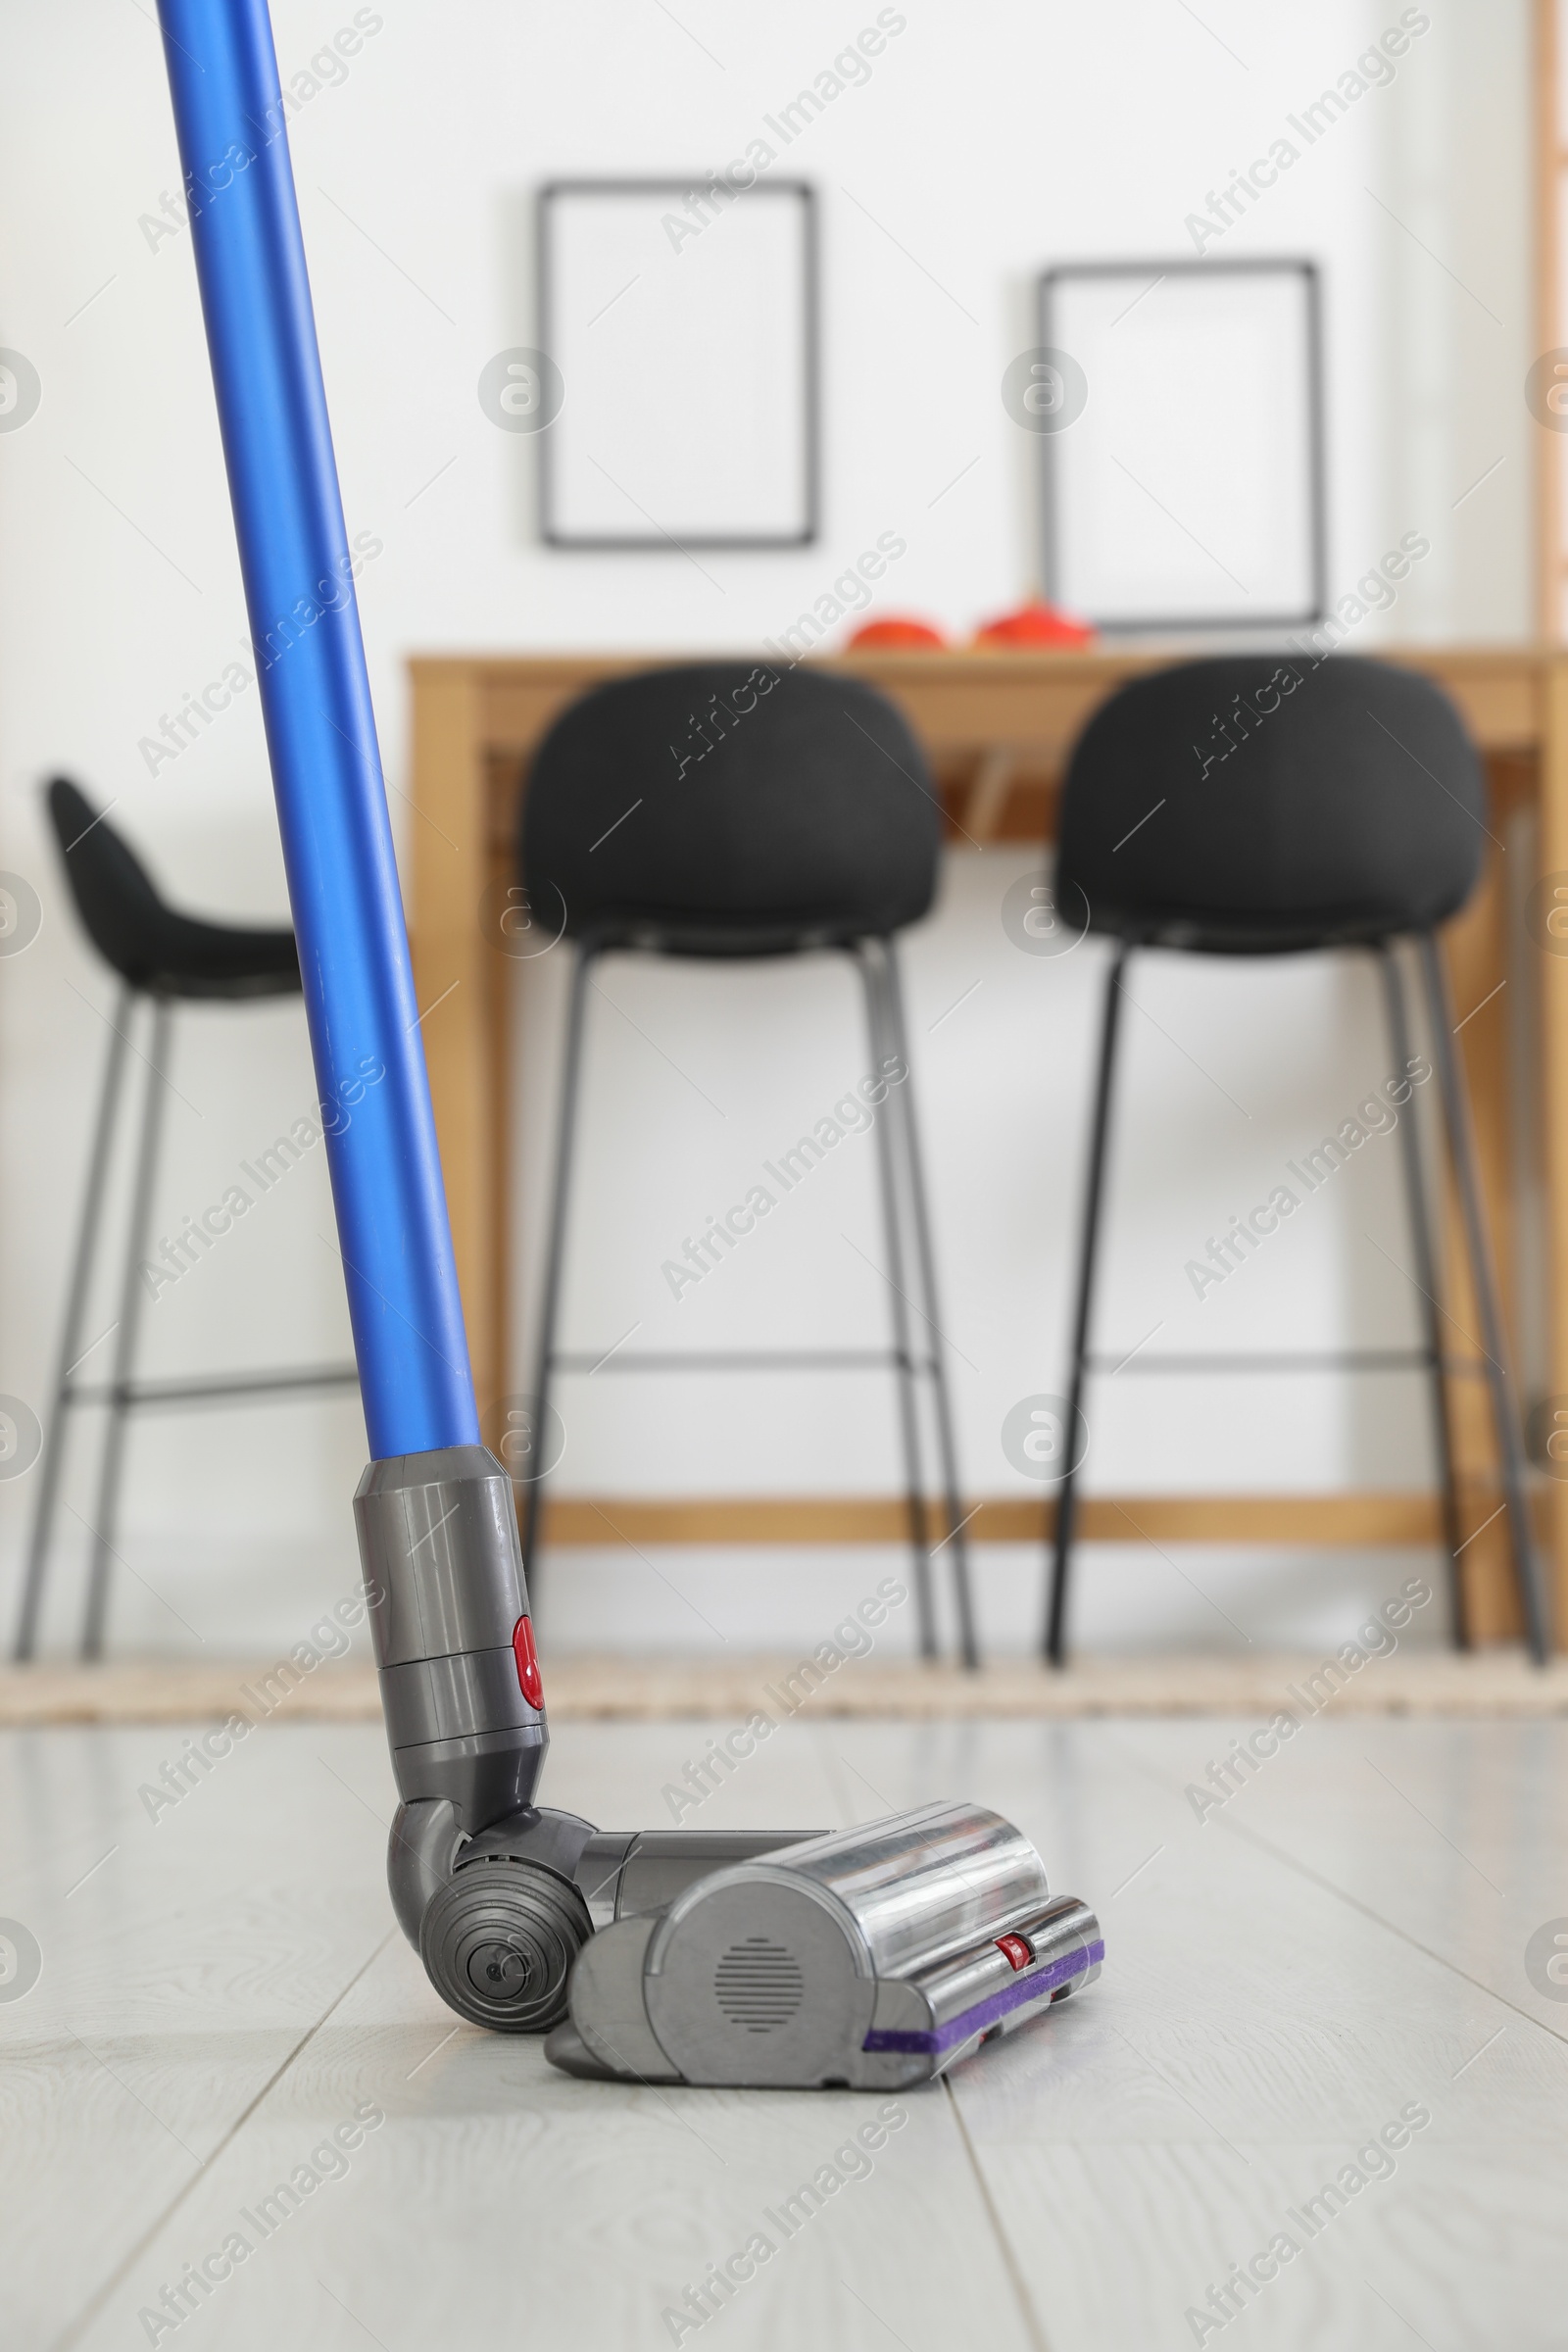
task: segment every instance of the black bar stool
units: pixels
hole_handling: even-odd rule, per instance
[[[543,1428],[557,1372],[591,1369],[606,1359],[558,1353],[556,1338],[587,989],[594,960],[612,950],[719,960],[837,951],[852,958],[862,987],[873,1070],[908,1058],[894,933],[924,915],[933,900],[941,820],[923,757],[895,709],[870,687],[842,678],[718,662],[664,669],[614,681],[585,696],[557,721],[538,750],[524,800],[519,848],[521,880],[535,920],[576,942],[532,1408]],[[931,1239],[909,1075],[890,1087],[874,1120],[890,1296],[891,1349],[652,1354],[619,1349],[604,1366],[620,1371],[889,1368],[894,1371],[923,1655],[937,1652],[916,1379],[929,1380],[948,1523],[957,1623],[964,1661],[978,1661]],[[521,1529],[524,1564],[533,1579],[544,1480],[528,1483]]]
[[[109,1419],[101,1467],[80,1648],[83,1659],[101,1656],[128,1412],[135,1408],[358,1385],[353,1365],[143,1383],[132,1379],[144,1285],[137,1277],[150,1233],[173,1010],[178,1002],[234,1004],[300,993],[301,981],[293,932],[213,924],[170,907],[129,847],[74,783],[59,777],[48,786],[48,808],[74,906],[89,939],[122,983],[111,1029],[73,1267],[14,1650],[19,1662],[34,1655],[70,1413],[77,1404],[107,1403]],[[74,1380],[128,1050],[133,1022],[144,1001],[152,1014],[145,1089],[111,1376],[104,1386]]]
[[[1525,1447],[1480,1198],[1467,1094],[1453,1041],[1453,1013],[1435,928],[1463,906],[1480,872],[1487,798],[1482,769],[1452,705],[1421,675],[1363,659],[1294,657],[1204,660],[1135,681],[1113,696],[1091,720],[1073,754],[1063,793],[1054,897],[1059,920],[1112,936],[1118,944],[1107,973],[1080,1243],[1068,1432],[1077,1433],[1088,1375],[1105,1367],[1089,1348],[1122,989],[1132,955],[1144,947],[1244,956],[1359,948],[1378,958],[1392,1057],[1402,1072],[1411,1053],[1397,943],[1413,940],[1434,1041],[1434,1058],[1479,1313],[1514,1563],[1532,1651],[1542,1661],[1548,1642],[1545,1589],[1525,1494]],[[1429,1372],[1456,1641],[1467,1644],[1437,1270],[1416,1120],[1400,1119],[1414,1277],[1422,1302],[1422,1345],[1410,1352],[1215,1359],[1210,1369],[1321,1369],[1401,1364]],[[1062,1662],[1080,1450],[1072,1433],[1060,1488],[1044,1649],[1053,1663]],[[1203,1358],[1140,1358],[1140,1369],[1203,1370]]]

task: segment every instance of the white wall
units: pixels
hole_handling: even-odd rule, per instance
[[[1099,12],[1007,0],[911,6],[866,86],[846,91],[780,163],[820,190],[824,264],[825,536],[801,553],[610,558],[546,553],[532,532],[532,444],[493,429],[474,397],[483,363],[532,335],[531,191],[551,175],[687,172],[726,162],[877,13],[820,1],[748,17],[708,0],[540,13],[501,0],[414,8],[383,0],[380,29],[298,113],[291,135],[349,521],[385,542],[360,588],[397,824],[408,839],[405,657],[441,648],[745,648],[778,632],[882,530],[907,539],[889,598],[962,630],[1033,585],[1027,447],[997,397],[1005,362],[1031,339],[1030,286],[1052,260],[1190,252],[1184,219],[1399,17],[1391,0],[1280,10],[1131,0]],[[44,383],[39,414],[0,448],[0,854],[43,898],[42,935],[0,968],[0,1390],[43,1400],[111,988],[76,937],[39,822],[38,779],[61,766],[107,800],[176,896],[238,915],[285,912],[254,691],[153,777],[137,743],[240,651],[244,622],[188,242],[144,226],[178,177],[158,42],[147,14],[114,0],[2,10],[0,342],[27,353]],[[1395,611],[1357,633],[1505,638],[1528,633],[1528,85],[1525,0],[1437,4],[1390,88],[1372,90],[1213,251],[1314,255],[1327,299],[1331,579],[1347,586],[1406,529],[1434,543]],[[659,1261],[865,1066],[842,973],[621,968],[594,1007],[595,1057],[569,1309],[571,1343],[697,1344],[866,1332],[886,1294],[844,1239],[875,1251],[869,1151],[856,1145],[703,1292],[670,1301]],[[1386,1144],[1224,1294],[1194,1301],[1182,1262],[1386,1070],[1365,977],[1326,967],[1250,970],[1151,958],[1132,1021],[1102,1331],[1112,1348],[1163,1321],[1160,1347],[1391,1339],[1404,1327],[1406,1289],[1362,1236],[1402,1251]],[[1028,855],[999,849],[950,858],[942,906],[908,945],[912,1011],[968,1484],[1005,1491],[999,1423],[1019,1395],[1060,1388],[1099,949],[1042,963],[1008,944],[998,907]],[[172,1420],[137,1433],[117,1626],[122,1646],[279,1642],[355,1576],[346,1499],[364,1448],[355,1405],[339,1402]],[[1094,1475],[1119,1490],[1419,1483],[1428,1470],[1419,1398],[1389,1383],[1123,1381],[1095,1407]],[[871,1490],[893,1476],[890,1410],[871,1383],[690,1383],[565,1398],[574,1492]],[[149,1369],[336,1355],[347,1339],[322,1169],[307,1166],[147,1319]],[[560,1639],[710,1640],[662,1570],[733,1641],[812,1639],[837,1596],[878,1573],[869,1555],[639,1559],[567,1554],[546,1595]],[[201,1206],[311,1096],[302,1018],[291,1007],[188,1017],[174,1073],[164,1213]],[[1405,1570],[1390,1560],[1205,1561],[1192,1568],[1250,1632],[1310,1637]],[[1093,1639],[1235,1639],[1171,1567],[1099,1550],[1086,1558]],[[548,959],[523,984],[517,1122],[526,1200],[538,1208],[563,975]],[[277,0],[273,14],[286,79],[355,16],[347,1]],[[986,1560],[988,1626],[1021,1639],[1035,1604],[1032,1563]],[[0,1545],[13,1575],[32,1493],[0,1486]],[[69,1499],[90,1518],[84,1452]],[[708,1109],[639,1030],[721,1106]]]

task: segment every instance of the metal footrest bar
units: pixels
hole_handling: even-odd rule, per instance
[[[206,1379],[134,1382],[74,1387],[61,1396],[61,1403],[113,1403],[126,1409],[339,1387],[358,1387],[358,1374],[354,1365],[252,1375],[216,1375]]]
[[[894,1349],[847,1349],[839,1350],[682,1351],[614,1352],[607,1357],[575,1353],[553,1354],[548,1361],[550,1370],[590,1374],[601,1370],[651,1372],[683,1371],[849,1369],[886,1370],[892,1367],[929,1374],[934,1368],[929,1358],[906,1356]]]
[[[1257,1371],[1433,1370],[1434,1360],[1425,1349],[1383,1349],[1229,1353],[1220,1351],[1113,1358],[1099,1354],[1085,1358],[1087,1367],[1097,1372]],[[1483,1375],[1486,1368],[1482,1359],[1444,1359],[1439,1368],[1450,1376]]]

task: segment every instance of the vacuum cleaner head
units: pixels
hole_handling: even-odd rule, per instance
[[[508,1478],[482,1447],[456,1447],[373,1463],[355,1505],[392,1757],[401,1798],[387,1856],[394,1906],[435,1987],[460,2016],[498,2033],[548,2033],[547,2055],[577,2076],[711,2084],[897,2088],[931,2078],[1094,1978],[1104,1955],[1098,1921],[1078,1899],[1052,1900],[1040,1856],[1016,1828],[983,1807],[937,1804],[848,1833],[612,1832],[533,1801],[548,1736]]]
[[[809,1838],[708,1873],[657,1907],[619,1914],[579,1950],[569,1981],[569,2018],[549,2035],[545,2054],[566,2073],[602,2079],[730,2086],[897,2088],[931,2079],[1099,1976],[1104,1947],[1097,1918],[1077,1897],[1050,1898],[1044,1867],[1030,1841],[998,1814],[970,1805],[932,1805],[857,1830]]]

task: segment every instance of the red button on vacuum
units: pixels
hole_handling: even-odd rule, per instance
[[[519,1685],[522,1694],[531,1706],[542,1710],[544,1704],[541,1676],[530,1616],[523,1614],[517,1621],[514,1632],[513,1642]]]
[[[1026,1938],[1016,1934],[1008,1934],[995,1940],[998,1948],[1014,1971],[1020,1970],[1031,1962],[1035,1956],[1033,1948]]]

